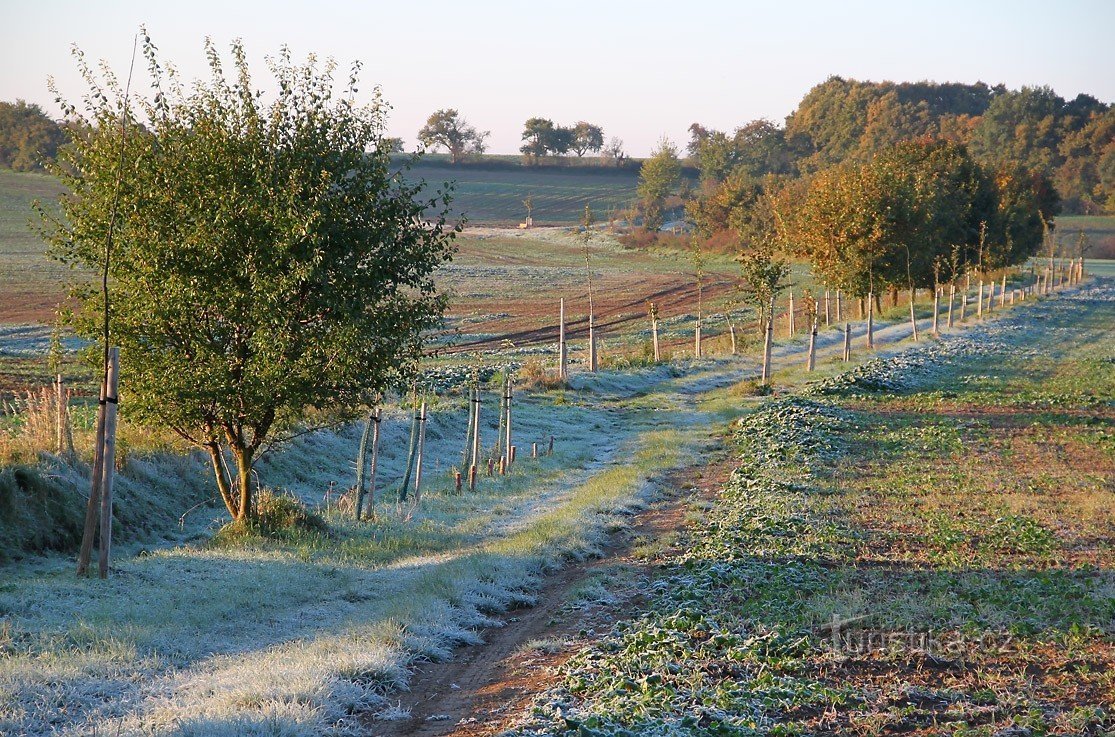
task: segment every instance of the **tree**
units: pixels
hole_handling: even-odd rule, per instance
[[[617,137],[613,136],[604,147],[601,153],[602,158],[607,162],[612,162],[618,168],[627,157],[624,148],[624,142]]]
[[[637,192],[643,203],[644,227],[649,230],[656,231],[663,225],[663,208],[667,197],[673,193],[681,177],[681,166],[676,146],[664,137],[656,149],[641,166]]]
[[[602,127],[579,120],[572,129],[572,142],[570,148],[579,158],[588,152],[599,152],[603,148],[604,140]]]
[[[461,117],[456,109],[442,109],[431,114],[426,123],[418,132],[418,139],[421,144],[436,151],[439,147],[447,150],[453,164],[457,163],[469,154],[480,155],[486,150],[486,140],[491,133],[487,131],[480,132]]]
[[[532,117],[526,121],[521,139],[525,142],[520,148],[529,163],[535,163],[547,154],[551,140],[551,136],[555,127],[552,120],[538,117]]]
[[[446,299],[436,291],[432,273],[451,257],[456,228],[445,223],[449,193],[430,193],[396,175],[383,141],[385,106],[377,89],[368,105],[356,104],[358,64],[340,95],[334,92],[334,64],[294,64],[285,48],[271,64],[278,92],[269,104],[254,92],[243,45],[231,45],[235,73],[226,76],[218,50],[206,42],[211,74],[208,81],[184,86],[146,37],[143,45],[155,98],[127,101],[111,74],[101,83],[78,54],[78,65],[90,88],[83,113],[68,105],[65,112],[79,133],[55,170],[69,189],[58,214],[39,208],[53,257],[73,266],[96,268],[108,257],[112,301],[106,305],[98,290],[84,289],[75,327],[81,335],[98,341],[102,310],[108,314],[112,343],[121,348],[122,406],[138,421],[166,426],[209,454],[218,490],[232,518],[250,522],[254,514],[253,471],[257,457],[292,428],[306,429],[306,407],[345,411],[390,388],[406,385],[422,353],[423,333],[440,322]],[[105,247],[113,211],[117,212],[110,254]],[[121,136],[120,116],[126,116],[128,135]]]
[[[0,102],[0,166],[20,171],[30,171],[43,168],[54,160],[60,147],[67,138],[61,126],[45,114],[39,106],[18,100],[14,103]]]

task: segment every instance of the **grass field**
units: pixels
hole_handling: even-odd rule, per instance
[[[1088,239],[1089,250],[1087,256],[1093,259],[1115,259],[1115,216],[1061,216],[1057,220],[1058,241],[1070,246],[1075,246],[1078,234],[1082,231]]]
[[[466,166],[421,164],[410,172],[411,179],[425,179],[432,187],[447,182],[456,182],[452,213],[478,225],[516,225],[526,218],[526,210],[523,201],[530,194],[533,198],[533,219],[537,225],[571,225],[581,222],[585,205],[589,204],[599,221],[606,220],[610,213],[630,207],[636,198],[637,170],[580,167],[564,169],[549,168],[536,170],[526,167],[488,169]]]

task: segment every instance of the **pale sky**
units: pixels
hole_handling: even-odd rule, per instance
[[[126,76],[134,32],[144,22],[163,55],[190,78],[206,73],[202,42],[207,34],[223,47],[236,36],[244,39],[260,86],[267,80],[262,58],[287,43],[299,57],[311,52],[333,57],[345,67],[355,58],[364,62],[363,89],[379,84],[393,109],[388,130],[412,145],[416,132],[433,109],[455,107],[479,129],[491,131],[490,152],[516,153],[524,120],[541,115],[563,125],[586,119],[625,141],[629,155],[645,156],[663,134],[683,145],[690,122],[727,130],[761,116],[780,122],[811,87],[831,75],[876,80],[989,82],[1008,86],[1049,85],[1066,99],[1084,91],[1106,102],[1115,102],[1115,0],[1033,0],[760,2],[566,0],[562,2],[319,1],[201,0],[190,2],[0,0],[0,101],[21,98],[41,104],[51,116],[60,114],[46,86],[53,75],[68,98],[79,99],[82,88],[68,49],[75,42],[92,59],[105,59],[121,78]]]

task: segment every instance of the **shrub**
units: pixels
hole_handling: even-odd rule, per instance
[[[255,517],[232,521],[222,527],[213,538],[212,543],[215,547],[233,546],[259,539],[293,542],[330,536],[331,532],[329,525],[320,515],[308,509],[301,501],[291,494],[262,489],[257,494]]]
[[[75,490],[62,486],[32,467],[17,465],[0,469],[0,561],[21,557],[25,554],[52,550],[63,551],[75,548],[80,542],[84,521],[85,504]]]

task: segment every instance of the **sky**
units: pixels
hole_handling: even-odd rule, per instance
[[[1115,0],[1008,1],[966,0],[781,2],[569,0],[545,2],[479,1],[234,0],[151,3],[104,0],[0,0],[0,100],[23,99],[40,104],[53,117],[61,113],[46,85],[52,76],[65,97],[78,100],[84,88],[69,52],[74,43],[91,59],[104,59],[120,78],[126,77],[134,35],[143,23],[163,55],[188,78],[206,75],[203,41],[207,36],[224,49],[233,38],[243,39],[260,86],[266,88],[265,58],[287,44],[297,56],[333,57],[346,68],[354,59],[364,63],[363,90],[379,85],[392,108],[388,129],[412,147],[416,132],[435,109],[454,107],[477,128],[490,131],[489,152],[517,153],[524,120],[537,115],[567,126],[585,119],[624,141],[628,155],[646,156],[663,136],[683,145],[691,122],[728,131],[758,117],[782,122],[809,89],[834,74],[863,80],[987,82],[1011,87],[1049,85],[1066,99],[1084,93],[1115,103]],[[137,81],[145,69],[137,62]]]

